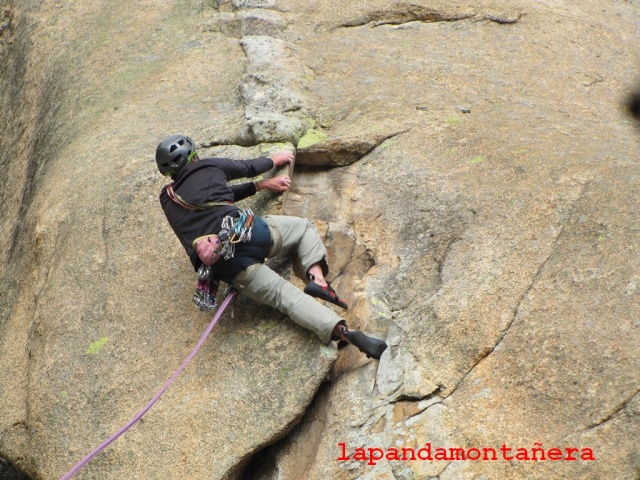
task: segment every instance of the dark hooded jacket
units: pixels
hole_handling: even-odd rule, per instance
[[[160,194],[160,202],[168,221],[187,253],[196,271],[202,264],[193,245],[194,240],[205,235],[219,233],[223,218],[228,215],[235,217],[239,215],[240,209],[232,204],[257,193],[255,183],[251,182],[229,186],[228,182],[235,179],[254,177],[270,170],[274,165],[270,158],[260,158],[248,160],[234,160],[223,158],[206,158],[190,164],[183,168],[176,177],[173,186],[174,192],[188,204],[195,205],[210,203],[228,203],[208,208],[189,209],[173,201],[167,193],[165,185]],[[212,266],[217,279],[230,283],[235,275],[248,266],[264,259],[269,251],[270,239],[268,228],[262,219],[256,218],[253,227],[252,241],[246,244],[240,243],[236,245],[236,255],[228,261],[221,259]]]

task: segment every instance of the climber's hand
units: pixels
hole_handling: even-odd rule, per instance
[[[274,166],[278,167],[287,164],[291,165],[294,159],[294,155],[292,153],[288,152],[281,152],[275,155],[274,155],[272,159],[274,163]]]
[[[256,184],[258,191],[263,190],[268,190],[274,192],[285,192],[290,188],[291,184],[291,178],[287,175],[280,176],[258,181]]]

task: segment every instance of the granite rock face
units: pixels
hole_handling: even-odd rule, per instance
[[[52,2],[0,0],[0,53],[5,61],[0,77],[0,183],[0,455],[36,480],[57,478],[132,417],[168,379],[192,348],[210,319],[190,304],[196,278],[156,199],[163,182],[152,158],[158,141],[171,133],[187,133],[200,144],[202,155],[251,158],[285,149],[297,150],[292,190],[279,197],[263,191],[245,204],[258,212],[312,217],[327,243],[332,269],[329,279],[350,305],[347,322],[388,341],[389,347],[378,363],[365,358],[352,347],[325,346],[278,313],[240,297],[234,319],[226,313],[192,364],[142,421],[88,465],[77,478],[307,479],[637,478],[640,467],[638,447],[640,358],[640,169],[636,160],[640,133],[622,105],[637,81],[639,5],[629,2],[388,1],[197,0],[130,2]],[[393,449],[421,449],[447,448],[444,458],[393,458]],[[295,263],[283,258],[271,264],[300,286]],[[496,461],[476,460],[474,449],[497,451]]]

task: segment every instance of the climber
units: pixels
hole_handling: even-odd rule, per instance
[[[195,143],[185,135],[174,135],[162,141],[156,149],[156,160],[159,172],[173,180],[160,192],[160,202],[169,223],[185,249],[198,275],[199,285],[194,301],[199,307],[215,305],[215,289],[203,291],[202,281],[214,286],[219,281],[223,281],[253,300],[273,307],[287,315],[297,324],[312,331],[325,343],[342,340],[352,344],[369,357],[379,359],[387,346],[384,341],[368,336],[358,330],[349,330],[345,321],[332,310],[316,301],[313,297],[332,303],[344,309],[349,308],[325,279],[328,269],[326,250],[312,221],[299,217],[270,215],[262,217],[233,205],[238,201],[253,195],[262,190],[285,193],[292,183],[288,175],[282,175],[253,182],[228,185],[229,180],[255,177],[275,167],[293,163],[293,154],[282,152],[274,155],[273,159],[264,157],[248,160],[235,160],[223,158],[199,158]],[[304,293],[265,265],[265,259],[294,250],[299,257],[307,275]]]

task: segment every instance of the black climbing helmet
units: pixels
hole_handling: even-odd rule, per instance
[[[156,150],[156,160],[159,171],[164,175],[175,175],[184,167],[190,163],[197,153],[195,144],[192,139],[184,135],[174,135],[163,140],[158,146]]]

